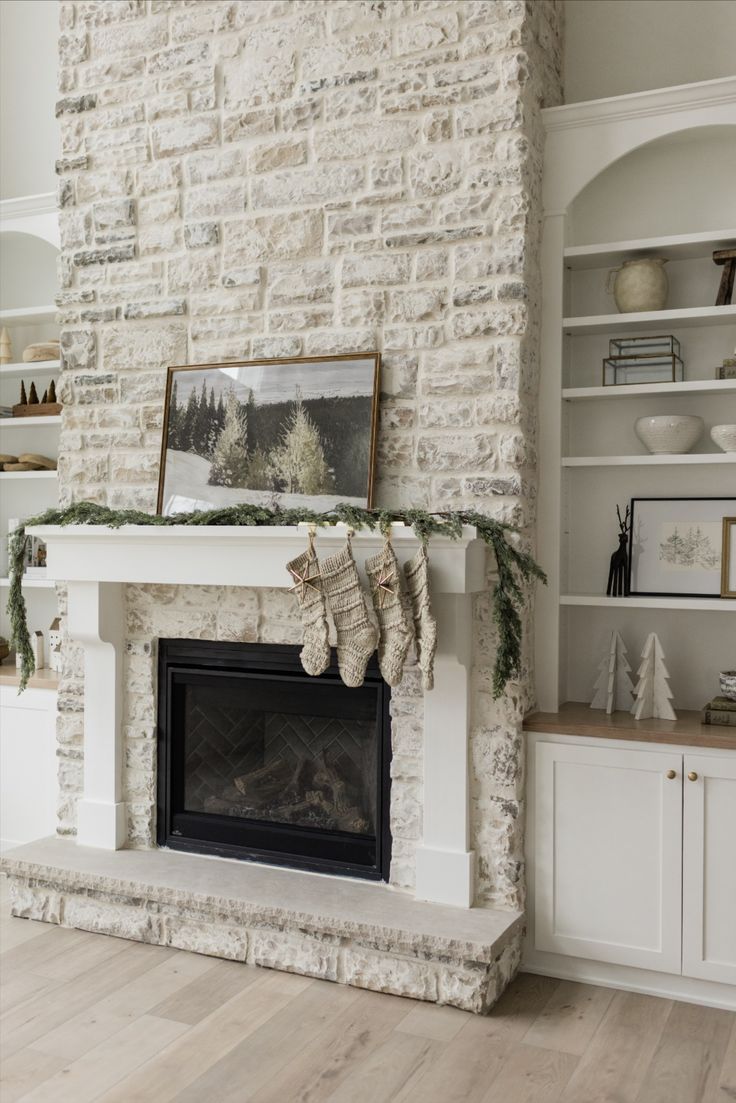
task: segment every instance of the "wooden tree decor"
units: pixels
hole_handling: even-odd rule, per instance
[[[626,656],[626,647],[619,633],[614,630],[611,635],[609,646],[599,665],[599,674],[595,684],[595,693],[590,708],[595,709],[604,709],[608,715],[616,711],[630,711],[634,692],[633,684],[628,673],[631,669]]]
[[[655,633],[649,633],[641,656],[642,660],[637,672],[639,679],[636,688],[636,699],[630,710],[636,720],[655,718],[670,720],[677,720],[676,714],[669,703],[673,696],[668,683],[669,674],[664,663],[664,654],[660,641]]]

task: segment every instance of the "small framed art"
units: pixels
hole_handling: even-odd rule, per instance
[[[736,598],[736,516],[723,517],[721,583],[721,596],[725,598]]]
[[[171,367],[167,377],[157,510],[164,515],[245,504],[327,511],[340,501],[366,508],[372,507],[380,366],[379,353],[356,354]]]
[[[631,501],[630,595],[656,596],[720,597],[721,593],[723,534],[723,519],[734,512],[736,498],[639,498]]]

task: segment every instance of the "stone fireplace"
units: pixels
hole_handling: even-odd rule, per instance
[[[235,857],[327,873],[387,881],[390,867],[390,691],[381,677],[375,659],[370,663],[364,684],[355,691],[343,685],[335,662],[317,679],[304,674],[296,646],[158,640],[157,844],[190,852]]]
[[[403,0],[132,2],[60,4],[60,294],[63,417],[59,464],[61,504],[88,499],[114,507],[155,511],[166,368],[174,364],[379,350],[383,356],[375,504],[391,507],[475,508],[520,526],[528,544],[534,542],[542,134],[539,111],[560,96],[559,4],[554,0],[471,0],[443,3]],[[527,614],[524,667],[501,701],[491,696],[495,641],[491,594],[493,566],[468,534],[458,545],[429,547],[440,643],[435,691],[425,696],[412,666],[392,693],[388,884],[374,884],[157,849],[157,708],[159,640],[295,646],[300,630],[282,564],[305,547],[305,533],[198,532],[85,533],[49,541],[49,568],[60,581],[64,636],[59,708],[59,835],[50,851],[15,860],[17,912],[233,956],[481,1010],[488,1007],[518,964],[524,894],[522,718],[531,703],[531,611]]]

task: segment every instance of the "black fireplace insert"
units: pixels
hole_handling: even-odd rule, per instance
[[[302,671],[298,646],[163,639],[159,641],[158,766],[158,844],[171,848],[380,880],[388,877],[390,858],[389,806],[390,786],[390,692],[373,657],[362,688],[344,687],[335,660],[324,674],[314,679]]]

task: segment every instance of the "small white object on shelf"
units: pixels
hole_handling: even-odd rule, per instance
[[[595,684],[595,693],[590,709],[604,709],[608,715],[615,711],[630,711],[634,689],[633,684],[628,674],[631,669],[626,656],[626,647],[620,634],[614,630],[611,634],[609,646],[599,665],[600,672]]]
[[[712,427],[710,434],[712,439],[724,452],[729,453],[736,452],[736,424],[723,424]]]
[[[59,673],[61,670],[61,635],[60,618],[57,616],[52,622],[49,629],[49,668],[53,671]]]
[[[635,690],[636,698],[630,710],[636,720],[655,718],[670,720],[677,720],[676,714],[669,703],[673,696],[668,683],[669,675],[664,663],[664,652],[656,633],[650,633],[642,650],[641,663],[637,672],[639,679]]]
[[[647,415],[637,419],[634,426],[635,433],[651,454],[658,455],[687,454],[696,444],[703,432],[703,419],[696,415],[672,415]]]
[[[0,364],[7,364],[12,362],[13,357],[11,340],[7,329],[4,325],[0,330]]]

